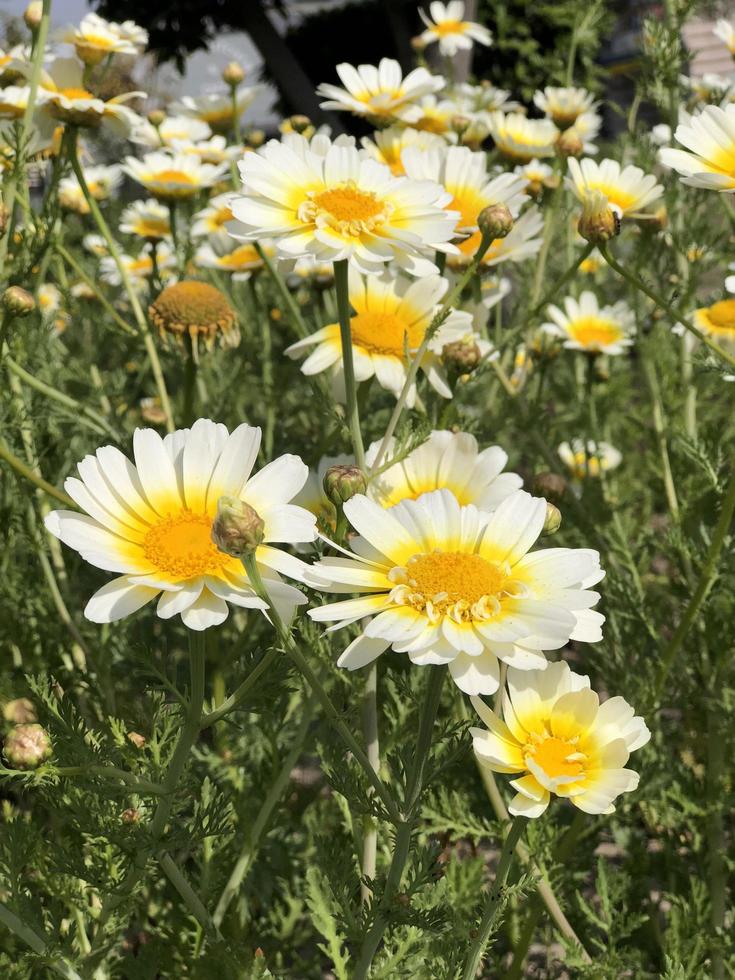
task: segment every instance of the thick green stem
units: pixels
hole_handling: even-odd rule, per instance
[[[365,471],[365,456],[360,424],[357,397],[357,388],[355,376],[350,311],[349,290],[348,259],[333,262],[339,319],[341,347],[346,396],[346,412],[356,464],[361,470]]]
[[[300,339],[305,338],[309,333],[293,294],[289,290],[285,282],[272,261],[260,244],[256,242],[254,246],[291,317],[294,330]]]
[[[0,902],[0,923],[11,931],[39,956],[45,956],[47,949],[46,942],[39,936],[17,916]],[[60,959],[54,959],[47,962],[50,969],[67,980],[81,980],[80,976],[70,964]]]
[[[76,509],[75,502],[62,491],[58,490],[37,474],[10,451],[10,449],[0,440],[0,459],[4,460],[21,476],[48,495],[54,498],[68,508]]]
[[[505,884],[509,873],[516,848],[525,827],[526,818],[519,816],[514,818],[503,846],[494,882],[489,894],[477,937],[469,951],[462,976],[462,980],[474,980],[483,961],[485,949],[493,929],[501,904]]]

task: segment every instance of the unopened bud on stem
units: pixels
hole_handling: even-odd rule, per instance
[[[365,475],[360,468],[355,465],[345,464],[338,464],[329,468],[324,475],[323,486],[325,495],[337,508],[357,494],[366,493],[367,483]]]
[[[245,502],[233,497],[224,496],[219,498],[216,515],[211,529],[211,539],[219,550],[235,558],[242,559],[252,554],[264,540],[265,524],[254,508]]]
[[[40,724],[17,725],[6,737],[3,748],[3,753],[7,761],[16,768],[22,770],[29,770],[37,768],[52,755],[52,747],[48,734]]]
[[[480,212],[477,219],[480,232],[491,240],[505,238],[513,228],[514,220],[507,206],[503,204],[497,204],[486,207]]]
[[[592,191],[584,201],[583,208],[578,224],[578,229],[580,236],[591,244],[598,246],[605,243],[619,234],[620,228],[620,219],[616,212],[611,209],[607,197],[600,191]]]
[[[40,25],[42,19],[43,7],[41,0],[31,0],[26,9],[23,15],[24,21],[29,30],[35,32]]]
[[[157,129],[162,125],[166,118],[166,114],[162,109],[158,108],[159,109],[154,109],[148,112],[147,117],[149,123]]]
[[[561,133],[558,138],[556,144],[557,153],[563,158],[572,157],[579,157],[583,155],[584,151],[584,145],[578,134],[572,130],[568,129]]]
[[[225,84],[234,89],[243,82],[245,77],[245,72],[243,68],[239,63],[232,61],[226,65],[222,73],[222,78]]]
[[[562,521],[562,516],[560,510],[553,504],[547,501],[547,507],[546,516],[542,531],[542,535],[549,536],[557,532],[561,525]]]
[[[457,340],[444,345],[442,349],[442,360],[449,366],[454,367],[458,371],[463,374],[473,371],[480,362],[482,355],[480,349],[474,340]]]
[[[289,122],[293,131],[299,134],[303,134],[312,125],[309,117],[302,114],[296,114],[289,117]]]
[[[20,317],[25,316],[34,311],[36,304],[33,296],[23,288],[18,286],[9,286],[2,295],[2,302],[3,306],[8,312]]]

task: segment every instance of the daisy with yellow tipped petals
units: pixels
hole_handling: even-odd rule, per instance
[[[447,4],[434,0],[429,5],[429,17],[420,7],[418,12],[427,29],[419,36],[426,46],[438,42],[441,53],[452,58],[458,51],[471,49],[474,42],[488,47],[492,42],[491,32],[481,24],[464,20],[465,4],[460,0],[451,0]]]
[[[366,156],[346,139],[332,143],[327,137],[317,136],[310,140],[292,134],[281,141],[271,140],[257,153],[248,153],[239,165],[245,195],[234,197],[231,208],[237,222],[229,229],[234,238],[250,241],[266,237],[273,240],[280,257],[293,259],[310,253],[319,261],[348,260],[363,273],[380,272],[388,261],[395,259],[405,270],[423,274],[437,269],[422,254],[428,250],[456,251],[449,242],[458,216],[443,210],[450,198],[437,183],[394,176],[389,168]]]
[[[687,151],[668,147],[659,150],[659,159],[662,164],[675,170],[682,176],[682,183],[696,187],[730,193],[735,192],[735,104],[731,103],[724,108],[717,106],[707,106],[698,114],[693,115],[677,126],[674,134],[676,139]]]
[[[547,312],[553,322],[545,322],[541,328],[546,334],[562,339],[564,347],[589,353],[615,355],[621,354],[632,344],[635,321],[634,314],[623,301],[610,306],[600,306],[596,296],[590,291],[583,291],[578,299],[567,297],[564,301],[564,310],[554,305],[548,307]]]
[[[499,659],[522,670],[546,668],[545,650],[559,649],[571,639],[588,642],[601,640],[602,616],[592,610],[600,596],[588,588],[603,577],[597,552],[584,549],[549,549],[528,553],[545,525],[547,503],[520,490],[509,495],[491,515],[471,505],[462,507],[450,490],[442,489],[400,502],[389,510],[359,494],[344,504],[344,514],[360,536],[351,541],[353,554],[349,557],[325,558],[308,569],[306,581],[317,589],[362,595],[308,611],[316,622],[334,622],[333,630],[369,617],[363,632],[345,649],[338,664],[353,670],[370,663],[388,649],[407,654],[415,665],[446,664],[457,686],[467,694],[491,694],[499,688]]]
[[[234,103],[231,93],[209,93],[198,97],[186,96],[170,106],[171,113],[198,119],[207,124],[214,133],[226,133],[233,128],[235,119],[240,117],[251,105],[260,91],[258,86],[249,87],[241,86],[236,89]]]
[[[69,27],[58,33],[58,40],[74,45],[78,57],[87,65],[99,64],[105,57],[116,54],[135,56],[144,50],[148,42],[148,32],[131,21],[127,21],[122,24],[107,21],[95,13],[87,13],[77,27]]]
[[[388,166],[395,175],[405,175],[405,170],[402,158],[403,150],[409,147],[422,151],[440,149],[445,146],[445,141],[437,134],[421,131],[411,127],[392,126],[382,130],[376,131],[371,138],[363,137],[361,143],[367,154],[379,162]]]
[[[479,763],[493,772],[517,774],[510,784],[517,793],[508,806],[510,814],[533,818],[541,816],[548,807],[552,794],[567,799],[579,809],[589,814],[609,814],[615,811],[614,802],[619,795],[637,789],[639,774],[626,767],[631,753],[647,744],[651,736],[644,721],[622,697],[616,696],[601,703],[598,695],[590,689],[589,677],[574,673],[564,661],[549,664],[545,671],[522,672],[510,666],[507,677],[507,690],[503,692],[503,719],[477,697],[472,698],[473,705],[487,728],[471,728],[474,751]]]
[[[568,161],[569,174],[565,179],[567,186],[583,204],[597,192],[601,193],[607,198],[609,207],[621,217],[640,211],[663,195],[663,187],[657,183],[655,175],[645,174],[642,169],[631,165],[623,167],[615,160],[607,159],[598,162],[589,158],[579,161],[571,157]]]
[[[503,156],[516,163],[525,163],[535,159],[553,156],[555,152],[555,146],[559,131],[550,119],[530,119],[519,113],[504,114],[501,110],[488,114],[487,126],[497,148]]]
[[[409,125],[413,124],[421,114],[416,104],[422,96],[441,90],[446,84],[444,78],[432,75],[423,67],[415,69],[404,77],[399,63],[393,59],[382,58],[378,66],[360,65],[356,68],[348,63],[337,64],[336,71],[345,88],[329,84],[320,84],[317,89],[317,94],[326,97],[326,101],[320,104],[322,109],[353,112],[357,116],[369,117],[386,122],[397,120]]]
[[[484,511],[492,511],[507,497],[522,486],[522,478],[513,472],[503,472],[509,457],[499,446],[492,446],[480,451],[475,437],[469,433],[434,430],[426,441],[401,460],[390,466],[371,479],[368,486],[368,496],[387,509],[406,499],[418,499],[422,494],[441,489],[450,490],[461,505],[473,504]],[[377,442],[371,445],[366,454],[366,464],[372,467],[381,443]],[[389,463],[397,447],[393,438],[387,448],[383,463]]]
[[[68,478],[64,489],[84,513],[54,510],[45,520],[47,529],[94,566],[120,576],[101,588],[89,601],[84,614],[95,623],[113,622],[129,615],[159,596],[156,613],[164,620],[180,614],[185,627],[198,631],[222,623],[228,616],[228,604],[265,610],[266,606],[251,587],[241,563],[218,550],[210,536],[219,498],[226,495],[247,502],[265,523],[264,541],[255,554],[275,606],[290,619],[295,606],[305,601],[301,592],[281,581],[279,572],[299,572],[302,562],[273,546],[315,540],[315,518],[304,509],[288,503],[304,485],[309,470],[297,456],[283,455],[252,475],[260,444],[261,430],[242,423],[230,434],[225,426],[202,418],[189,429],[179,430],[163,438],[153,429],[136,429],[133,439],[134,463],[113,446],[102,447],[78,464],[79,478]]]
[[[617,467],[622,462],[622,455],[615,447],[604,441],[589,440],[585,443],[581,438],[574,438],[571,443],[565,442],[559,445],[558,450],[559,456],[571,472],[575,479],[580,480],[599,477],[601,473],[609,471]]]
[[[74,58],[56,58],[47,69],[42,71],[38,93],[38,102],[41,112],[49,115],[55,120],[82,127],[95,129],[102,128],[119,137],[127,138],[140,121],[140,116],[125,103],[133,100],[146,98],[146,92],[132,91],[107,99],[94,95],[85,85],[83,66]]]
[[[694,324],[702,331],[718,343],[731,349],[735,346],[735,299],[725,299],[708,306],[697,309],[693,315]],[[735,277],[727,277],[726,282],[729,289],[729,280],[735,287]]]
[[[121,215],[119,227],[121,232],[150,240],[160,240],[169,237],[171,233],[169,208],[154,199],[143,200],[138,200],[133,202],[125,208]]]
[[[430,276],[414,281],[393,277],[387,272],[380,276],[363,276],[351,268],[349,282],[349,299],[354,312],[350,322],[355,375],[358,382],[375,376],[379,384],[398,398],[405,382],[408,368],[406,353],[411,357],[416,353],[448,287],[448,281],[438,276]],[[342,396],[344,382],[341,338],[339,324],[331,324],[286,349],[286,353],[297,358],[314,347],[300,369],[310,376],[330,369],[338,384],[338,395]],[[435,334],[422,361],[421,367],[433,388],[443,397],[450,398],[452,393],[442,372],[440,354],[445,344],[473,335],[471,314],[453,309]],[[415,405],[416,388],[413,384],[407,398],[408,407]]]
[[[167,201],[173,201],[190,198],[202,191],[211,188],[224,176],[228,169],[227,164],[217,165],[202,164],[193,156],[181,154],[173,154],[163,151],[146,154],[142,160],[128,156],[121,168],[126,173],[156,198]]]
[[[565,129],[573,125],[580,115],[593,109],[597,106],[592,95],[585,88],[548,86],[542,90],[535,93],[533,99],[535,105],[560,129]]]

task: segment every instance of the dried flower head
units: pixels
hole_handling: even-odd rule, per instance
[[[164,289],[149,308],[149,318],[166,342],[171,336],[181,344],[188,335],[195,349],[200,338],[211,351],[216,340],[224,347],[236,347],[240,340],[237,325],[237,314],[221,291],[209,284],[193,280],[183,280]]]

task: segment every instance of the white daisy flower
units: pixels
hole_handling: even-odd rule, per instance
[[[503,472],[508,460],[507,454],[499,446],[492,446],[480,451],[475,437],[468,433],[434,430],[425,442],[402,459],[370,479],[367,495],[385,508],[391,508],[404,499],[417,500],[421,495],[441,489],[450,490],[460,505],[473,504],[481,510],[489,512],[495,509],[503,500],[522,486],[522,478],[515,473]],[[366,454],[366,465],[371,469],[381,444],[378,440],[370,446]],[[389,463],[397,448],[396,440],[391,438],[382,465]]]
[[[177,139],[172,139],[171,146],[174,151],[192,155],[205,163],[217,164],[233,162],[243,156],[245,150],[242,145],[228,145],[226,138],[221,135],[214,135],[207,139],[200,140],[196,142],[188,142]]]
[[[194,214],[192,221],[190,232],[192,238],[208,237],[212,235],[222,236],[226,231],[226,224],[234,219],[231,206],[234,196],[233,192],[225,192],[211,198],[205,207]]]
[[[583,204],[597,191],[601,192],[607,199],[609,207],[621,217],[641,210],[663,195],[663,187],[657,183],[655,175],[645,174],[642,169],[631,165],[623,168],[616,160],[606,159],[599,162],[586,158],[579,161],[574,158],[568,158],[569,175],[564,179],[568,187]]]
[[[511,91],[500,89],[484,80],[481,85],[473,85],[469,83],[462,83],[455,87],[455,91],[459,97],[463,106],[469,109],[471,113],[482,113],[487,114],[499,110],[505,113],[516,111],[520,108],[520,103],[510,100]]]
[[[215,269],[230,274],[235,278],[248,278],[251,273],[263,267],[263,262],[254,245],[249,243],[245,243],[232,247],[233,243],[231,239],[227,239],[227,243],[217,239],[201,244],[194,255],[195,267]],[[259,244],[270,256],[274,251],[271,245],[263,240]]]
[[[447,141],[457,141],[457,136],[452,127],[453,119],[462,112],[454,98],[439,98],[433,94],[427,94],[420,99],[417,106],[418,110],[417,118],[409,124],[419,131],[441,136]]]
[[[47,69],[42,71],[38,93],[39,106],[44,113],[61,122],[94,129],[102,128],[119,137],[128,137],[133,129],[140,123],[140,116],[125,104],[133,99],[146,99],[146,92],[133,91],[105,100],[91,93],[85,86],[83,65],[74,58],[56,58]]]
[[[43,318],[47,320],[54,316],[60,310],[62,299],[62,294],[56,285],[51,283],[45,283],[40,286],[36,293],[36,298],[39,310]]]
[[[411,127],[392,126],[375,132],[372,137],[362,137],[361,144],[366,153],[375,160],[389,167],[394,175],[405,175],[402,154],[403,150],[409,147],[422,151],[440,149],[445,146],[445,142],[440,136],[433,133],[421,131]]]
[[[262,431],[242,423],[230,434],[225,426],[201,418],[189,429],[180,430],[163,438],[153,429],[136,429],[133,439],[134,464],[119,450],[109,445],[86,457],[78,466],[79,479],[68,478],[64,489],[85,513],[54,511],[45,519],[47,529],[94,566],[120,575],[93,595],[84,611],[88,619],[102,623],[120,620],[160,596],[156,611],[163,620],[180,614],[185,627],[198,631],[222,623],[228,616],[228,604],[264,610],[268,608],[251,587],[241,563],[218,550],[211,540],[211,529],[220,496],[233,496],[253,506],[265,524],[264,542],[255,553],[275,606],[290,619],[295,606],[305,601],[301,592],[280,580],[279,572],[301,567],[301,562],[272,545],[312,541],[315,537],[315,519],[307,510],[288,504],[305,482],[309,470],[297,456],[283,455],[252,476]]]
[[[586,442],[579,438],[574,438],[571,443],[564,442],[558,446],[558,453],[561,459],[570,470],[575,479],[581,480],[590,477],[594,478],[599,476],[601,472],[606,472],[619,466],[622,460],[622,454],[615,448],[607,442],[590,440]]]
[[[239,166],[245,193],[233,200],[232,211],[240,225],[230,228],[232,236],[244,240],[273,239],[281,258],[294,258],[311,253],[320,261],[348,260],[362,272],[379,272],[393,258],[406,270],[425,272],[428,264],[421,254],[427,250],[457,251],[450,242],[457,216],[443,210],[449,197],[438,184],[394,176],[388,168],[367,157],[348,142],[332,143],[327,137],[314,137],[311,142],[295,135],[281,141],[271,140],[259,152],[246,154]]]
[[[227,172],[228,168],[227,164],[215,165],[200,163],[195,157],[161,151],[146,154],[141,161],[131,156],[126,157],[121,169],[157,198],[168,201],[173,201],[193,197],[201,191],[213,187]]]
[[[553,156],[559,131],[550,119],[530,119],[519,113],[505,113],[497,111],[488,115],[488,128],[498,150],[507,158],[517,163],[524,163],[536,159]]]
[[[499,686],[499,659],[522,670],[546,668],[545,650],[561,649],[569,640],[599,642],[604,618],[592,609],[600,595],[587,589],[603,577],[597,552],[584,549],[549,549],[528,553],[543,528],[548,504],[520,490],[503,500],[491,515],[471,505],[461,507],[452,493],[445,489],[400,502],[389,511],[360,494],[344,504],[344,513],[360,536],[352,541],[352,556],[324,559],[309,568],[306,580],[317,589],[346,593],[363,592],[361,596],[309,610],[309,616],[317,622],[335,622],[332,630],[372,616],[361,634],[343,652],[337,664],[353,670],[372,662],[389,648],[407,654],[414,664],[447,664],[455,683],[467,694],[492,694]]]
[[[589,291],[583,291],[578,300],[571,296],[564,299],[564,310],[552,304],[546,309],[552,321],[544,323],[541,328],[545,334],[563,339],[565,348],[596,354],[620,355],[632,344],[635,330],[635,318],[632,310],[622,301],[610,306],[600,307],[596,295]]]
[[[445,278],[430,276],[414,281],[394,277],[387,271],[380,276],[364,276],[350,268],[349,296],[354,315],[350,320],[355,375],[358,382],[375,376],[379,384],[398,398],[405,382],[408,368],[406,348],[410,358],[415,355],[449,285]],[[315,347],[300,367],[307,377],[330,369],[337,384],[337,394],[344,399],[344,384],[342,350],[339,323],[327,326],[287,348],[286,353],[297,358]],[[451,398],[452,393],[441,368],[441,351],[445,344],[473,336],[471,314],[453,309],[431,340],[421,366],[431,385],[442,397]],[[407,396],[407,405],[412,408],[416,399],[415,383]]]
[[[542,240],[541,235],[544,224],[543,216],[538,208],[534,207],[528,209],[516,220],[510,233],[504,238],[493,240],[481,261],[481,267],[493,266],[506,261],[521,262],[537,254],[541,248]],[[447,261],[448,267],[460,269],[466,266],[472,259],[481,241],[480,231],[476,231],[458,244],[459,256],[449,255]]]
[[[702,307],[695,310],[692,317],[694,323],[703,333],[722,346],[730,350],[735,349],[735,299],[724,299],[706,307]],[[728,276],[725,280],[725,287],[730,292],[735,292],[735,276]]]
[[[170,213],[168,207],[153,198],[144,201],[140,200],[135,201],[124,209],[120,217],[119,230],[124,233],[151,240],[158,240],[170,237],[171,232],[170,223]]]
[[[715,27],[713,29],[713,33],[716,37],[724,42],[727,46],[731,54],[735,55],[735,29],[729,21],[721,18],[717,20]]]
[[[581,115],[595,109],[599,103],[594,102],[594,96],[584,88],[574,87],[559,87],[547,86],[541,91],[534,92],[533,100],[535,105],[560,129],[566,129],[573,125]]]
[[[735,192],[735,104],[729,104],[724,109],[716,106],[707,106],[699,113],[692,116],[685,122],[680,122],[675,132],[675,139],[689,151],[665,147],[659,151],[659,159],[661,163],[677,171],[682,177],[682,183],[696,187],[730,193]]]
[[[240,118],[253,102],[260,91],[260,86],[241,86],[236,89],[234,107],[231,92],[205,94],[197,97],[185,96],[170,106],[171,113],[188,116],[205,122],[214,133],[226,133],[232,129],[236,118]]]
[[[165,239],[156,243],[156,262],[154,266],[152,253],[150,249],[144,249],[135,257],[122,252],[120,259],[134,285],[142,289],[157,267],[163,279],[167,278],[166,274],[176,267],[176,257],[171,247]],[[100,278],[111,285],[120,286],[122,282],[115,259],[108,255],[101,258],[100,267]]]
[[[424,68],[416,68],[404,77],[399,63],[393,59],[382,58],[378,66],[361,65],[356,68],[347,62],[336,65],[336,71],[345,88],[325,83],[318,85],[317,94],[326,98],[320,107],[327,110],[348,111],[359,116],[366,116],[386,122],[399,120],[406,124],[413,124],[421,114],[416,104],[422,96],[439,91],[446,85],[444,77],[432,75]]]
[[[598,153],[598,148],[594,141],[597,137],[600,131],[602,123],[602,118],[597,112],[590,110],[579,115],[573,125],[569,128],[568,132],[577,136],[582,143],[584,153],[589,155]]]
[[[509,667],[502,703],[504,721],[479,698],[473,696],[472,703],[487,728],[472,728],[473,744],[478,763],[494,772],[517,774],[510,784],[517,793],[508,806],[510,814],[532,818],[539,817],[547,808],[552,794],[567,799],[579,809],[589,814],[609,814],[615,811],[613,802],[620,794],[635,790],[640,782],[638,773],[625,767],[631,753],[645,745],[651,738],[644,721],[622,697],[613,697],[601,704],[598,695],[590,689],[589,677],[572,672],[566,662],[549,663],[547,670],[525,672]]]
[[[87,13],[77,28],[70,26],[60,31],[57,36],[59,41],[66,42],[74,45],[77,55],[85,64],[92,65],[100,63],[107,56],[117,54],[135,56],[144,50],[148,42],[148,32],[129,21],[122,24],[107,21],[94,13]]]
[[[98,201],[104,201],[109,199],[122,182],[123,175],[119,165],[104,166],[99,165],[81,168],[88,188],[93,198]],[[60,179],[58,188],[59,202],[63,208],[82,214],[89,214],[89,207],[75,174]]]
[[[426,27],[420,36],[425,45],[438,42],[441,53],[452,58],[458,51],[471,49],[474,42],[488,47],[492,42],[492,33],[485,27],[477,23],[464,20],[465,4],[460,0],[451,0],[447,4],[434,0],[429,5],[429,16],[419,7],[418,12]]]
[[[210,127],[204,121],[188,116],[167,116],[157,128],[148,121],[143,119],[130,135],[131,142],[154,149],[165,147],[172,148],[174,143],[182,143],[189,144],[208,139],[211,135]]]

